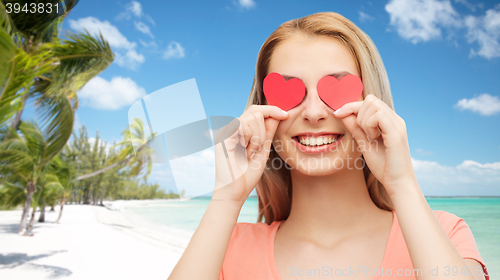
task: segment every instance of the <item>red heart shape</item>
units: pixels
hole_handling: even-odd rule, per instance
[[[355,75],[350,74],[345,76],[339,80],[332,76],[326,76],[320,79],[317,85],[318,94],[322,101],[330,107],[335,110],[337,110],[347,103],[357,101],[360,97],[362,93],[363,89],[363,84],[359,77]]]
[[[264,94],[269,104],[276,106],[280,108],[285,111],[287,111],[295,107],[301,103],[305,95],[305,86],[303,82],[299,79],[295,78],[285,81],[284,77],[278,73],[273,72],[266,76],[263,82],[263,88]]]

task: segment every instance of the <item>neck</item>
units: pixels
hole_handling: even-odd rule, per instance
[[[292,182],[292,203],[290,215],[284,223],[293,235],[302,238],[313,240],[323,240],[327,237],[332,240],[337,240],[366,231],[367,225],[372,224],[386,212],[377,207],[370,198],[362,169],[355,169],[349,170],[344,169],[326,176],[311,176],[305,175],[295,170],[291,170]]]

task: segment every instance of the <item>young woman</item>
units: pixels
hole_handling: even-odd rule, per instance
[[[469,227],[463,220],[448,212],[431,210],[419,188],[410,157],[405,122],[394,110],[388,79],[381,58],[371,39],[350,21],[336,13],[319,13],[282,24],[264,43],[259,53],[253,87],[244,113],[238,118],[240,126],[230,139],[225,140],[225,151],[216,145],[216,186],[208,208],[184,253],[168,279],[282,280],[293,279],[390,279],[485,279],[490,279]],[[340,80],[353,75],[362,81],[363,91],[358,100],[352,100],[336,110],[330,106],[318,85],[326,75]],[[270,73],[278,73],[286,80],[305,87],[304,97],[284,111],[267,101],[263,83]],[[256,186],[259,202],[259,223],[236,223],[239,212],[247,197]],[[273,104],[283,104],[283,98],[293,98],[285,95],[273,100]],[[238,149],[244,149],[246,157],[238,156]]]

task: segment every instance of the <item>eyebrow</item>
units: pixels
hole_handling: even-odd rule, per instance
[[[351,73],[346,71],[341,71],[343,72],[338,72],[329,74],[326,76],[332,76],[338,79],[340,79],[345,76],[348,75],[352,74]],[[302,79],[293,76],[285,75],[281,75],[284,77],[285,81],[287,81],[293,78],[295,78],[300,80]]]

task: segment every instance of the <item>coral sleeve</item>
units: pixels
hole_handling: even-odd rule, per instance
[[[485,263],[480,254],[477,246],[474,237],[470,228],[462,218],[460,218],[453,214],[443,211],[435,211],[440,213],[436,213],[436,215],[442,214],[441,224],[447,233],[450,240],[463,258],[473,259],[479,262],[485,275],[485,279],[489,280],[489,274],[486,267]],[[477,268],[473,268],[475,273],[477,273]]]

